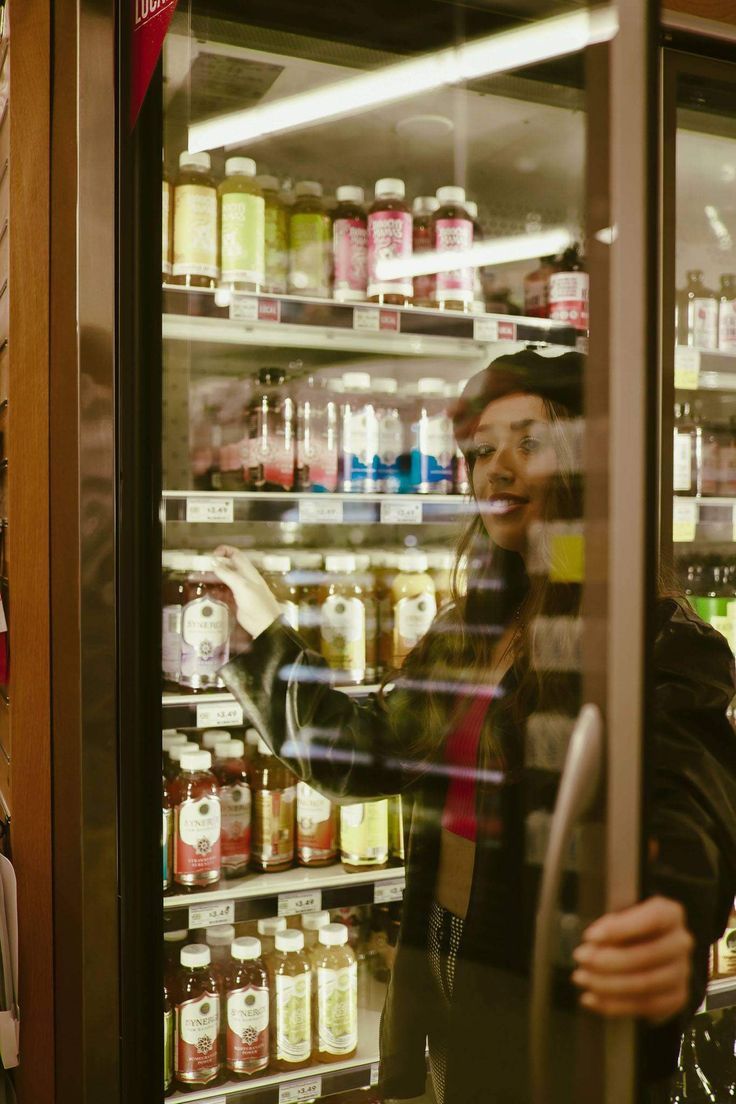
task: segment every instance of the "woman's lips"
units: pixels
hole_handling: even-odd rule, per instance
[[[491,496],[482,503],[482,512],[487,512],[496,517],[506,517],[515,514],[528,505],[529,500],[520,496],[505,494]]]

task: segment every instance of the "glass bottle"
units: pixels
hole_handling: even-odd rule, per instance
[[[720,278],[720,297],[718,307],[718,347],[720,351],[736,352],[736,274],[723,274]]]
[[[322,185],[313,181],[301,181],[295,187],[296,201],[289,215],[289,242],[290,254],[289,277],[289,290],[292,294],[315,297],[329,297],[331,268],[330,243],[332,230],[330,218],[324,206]]]
[[[172,273],[172,219],[173,215],[172,186],[164,162],[162,169],[162,283],[166,283],[170,280]]]
[[[704,349],[716,349],[718,345],[718,316],[719,306],[718,297],[715,292],[704,285],[702,270],[688,270],[686,287],[678,292],[676,298],[676,328],[678,344]]]
[[[259,740],[258,753],[252,764],[250,774],[253,802],[252,866],[262,872],[287,870],[293,863],[295,850],[295,806],[296,802],[295,777],[273,754],[265,741]]]
[[[179,969],[172,985],[172,998],[175,1020],[175,1078],[183,1089],[213,1084],[220,1074],[220,997],[218,980],[212,968],[209,946],[191,943],[182,949]]]
[[[261,941],[263,955],[267,956],[272,954],[275,948],[275,937],[279,932],[287,930],[287,925],[286,918],[282,917],[268,917],[257,920],[257,927],[258,935]]]
[[[403,306],[410,304],[413,294],[413,281],[411,275],[403,275],[389,279],[383,278],[377,268],[379,261],[409,259],[412,254],[413,225],[411,212],[405,200],[405,185],[403,179],[385,178],[376,182],[373,203],[368,214],[368,299],[373,302]]]
[[[376,801],[340,806],[340,830],[342,863],[347,870],[354,871],[384,868],[388,861],[388,801],[384,799]]]
[[[279,182],[276,177],[269,175],[257,176],[256,181],[264,195],[265,209],[264,217],[265,223],[264,237],[265,241],[265,276],[263,290],[273,294],[283,294],[287,292],[288,272],[288,221],[287,212],[279,193]]]
[[[350,185],[341,185],[336,192],[337,206],[333,215],[333,295],[336,300],[344,302],[365,300],[367,292],[367,219],[364,207],[365,198],[363,188]]]
[[[334,674],[335,682],[343,684],[359,684],[365,680],[367,660],[366,631],[366,609],[363,589],[355,579],[356,565],[355,556],[348,554],[330,554],[325,559],[326,576],[320,613],[321,653]]]
[[[565,322],[584,332],[588,329],[589,313],[589,276],[585,269],[585,264],[579,252],[577,243],[564,252],[558,268],[549,278],[549,317],[553,320]]]
[[[195,692],[224,687],[217,671],[230,659],[231,633],[236,623],[234,599],[230,590],[214,572],[211,556],[189,556],[189,567],[182,591],[181,639],[179,683],[185,689]]]
[[[325,379],[317,375],[311,375],[298,386],[297,398],[296,490],[311,491],[320,493],[333,492],[337,489],[339,448],[338,439],[338,410],[333,391]]]
[[[395,669],[401,667],[406,657],[428,630],[434,620],[437,610],[435,584],[427,570],[428,566],[427,555],[417,551],[407,551],[398,557],[398,571],[393,580],[391,591],[391,598],[393,609],[393,643],[391,666]]]
[[[696,428],[692,417],[690,403],[675,404],[674,440],[673,489],[675,494],[689,496],[695,494],[697,489],[696,466]]]
[[[227,878],[243,877],[247,872],[250,859],[251,839],[251,794],[244,756],[245,746],[242,740],[235,739],[216,743],[213,772],[218,782],[222,820],[222,874]]]
[[[453,489],[453,461],[456,449],[452,421],[448,415],[445,384],[441,378],[426,377],[419,380],[417,385],[418,407],[416,420],[412,426],[413,441],[411,455],[412,488],[415,493],[451,493]]]
[[[262,946],[259,938],[241,937],[232,941],[230,964],[224,976],[223,991],[225,1034],[224,1063],[230,1077],[242,1082],[267,1069],[270,1055],[270,996],[267,970],[262,957]]]
[[[307,867],[320,867],[335,863],[337,856],[338,817],[336,808],[328,799],[306,783],[299,781],[297,785],[296,798],[296,838],[297,859],[300,865]]]
[[[316,1060],[321,1063],[328,1063],[352,1058],[357,1051],[358,1039],[357,963],[355,955],[348,943],[348,930],[345,925],[330,923],[319,929],[318,945],[313,955],[315,978],[315,1018]]]
[[[230,962],[230,949],[235,936],[235,929],[233,924],[216,924],[205,929],[205,943],[210,948],[211,962],[212,966],[218,978],[222,978]]]
[[[271,985],[271,1042],[272,1068],[278,1072],[290,1072],[309,1065],[312,1057],[312,981],[310,960],[304,949],[304,933],[296,928],[276,933],[275,950],[269,961],[269,978]]]
[[[291,569],[291,560],[289,556],[280,554],[265,554],[262,561],[262,573],[264,578],[279,604],[282,618],[297,632],[299,628],[299,597],[298,588],[290,577]]]
[[[211,754],[200,750],[182,755],[180,772],[173,787],[174,813],[174,879],[176,884],[189,889],[212,885],[219,881],[221,870],[221,814],[217,782],[211,771]]]
[[[412,208],[413,214],[413,253],[418,254],[434,251],[434,230],[432,222],[432,215],[439,209],[439,202],[435,196],[419,196],[414,199]],[[415,276],[413,280],[413,295],[412,302],[414,306],[428,308],[434,305],[436,298],[436,274],[427,273]]]
[[[246,157],[229,157],[225,163],[225,178],[220,184],[218,190],[220,209],[220,286],[243,292],[255,292],[261,290],[265,279],[265,200],[256,179],[256,162]]]
[[[313,951],[317,948],[319,931],[325,926],[330,923],[330,913],[326,910],[322,910],[316,912],[304,913],[301,918],[301,924],[304,935],[305,948],[311,957]]]
[[[340,487],[343,492],[369,493],[376,490],[378,465],[378,423],[376,407],[372,394],[372,384],[370,374],[362,372],[346,372],[342,376],[343,390],[340,412],[341,433],[340,460],[341,476]]]
[[[179,157],[179,172],[174,191],[174,251],[171,283],[192,288],[215,288],[219,276],[218,255],[218,208],[216,184],[211,175],[211,162],[209,153],[190,153],[184,150]]]
[[[440,254],[457,253],[467,255],[472,251],[474,226],[465,206],[465,192],[463,188],[452,186],[438,188],[437,197],[440,205],[432,217],[435,250]],[[436,306],[440,309],[468,311],[472,305],[474,289],[474,269],[472,265],[466,264],[456,269],[438,271],[436,278]]]
[[[287,491],[292,489],[294,484],[295,448],[295,429],[294,404],[288,389],[287,375],[282,369],[267,367],[259,371],[255,388],[247,410],[248,462],[248,486],[250,490],[267,491]]]

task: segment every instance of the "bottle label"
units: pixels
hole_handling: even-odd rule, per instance
[[[370,490],[374,489],[378,463],[378,423],[374,407],[370,404],[356,409],[345,408],[343,412],[343,480],[345,488],[352,491]]]
[[[357,681],[364,677],[366,664],[366,614],[364,602],[359,597],[344,597],[337,595],[330,595],[322,605],[322,654],[331,668],[342,671],[350,672]]]
[[[432,624],[437,612],[435,595],[427,592],[414,596],[401,598],[395,605],[394,618],[394,665],[399,666],[408,654],[426,633]]]
[[[524,285],[524,315],[531,317],[548,317],[549,311],[549,283],[548,278],[542,279],[528,279]]]
[[[215,279],[219,276],[217,232],[218,213],[217,195],[214,188],[201,185],[179,185],[175,190],[174,253],[173,276],[197,275]]]
[[[181,631],[182,609],[181,605],[171,605],[163,608],[162,615],[162,673],[164,678],[172,682],[179,682],[181,655]]]
[[[357,1045],[358,1024],[357,1015],[357,963],[353,962],[346,966],[336,969],[319,966],[317,972],[317,991],[318,1051],[337,1056],[353,1053]]]
[[[285,293],[287,288],[288,266],[288,241],[286,212],[277,204],[266,204],[265,211],[265,266],[267,290],[276,293]]]
[[[187,1082],[206,1083],[216,1077],[219,1071],[219,1052],[218,1039],[220,1023],[220,1001],[217,993],[206,992],[201,996],[182,1003],[176,1006],[176,1075],[178,1079]]]
[[[171,881],[172,851],[171,847],[173,827],[173,810],[165,807],[162,811],[162,855],[163,877],[163,889],[166,890],[169,886]]]
[[[382,490],[391,493],[399,492],[400,483],[399,458],[403,450],[403,427],[398,410],[393,409],[380,412],[378,418],[378,467],[377,474],[380,481]]]
[[[299,472],[300,486],[302,490],[311,489],[321,492],[333,491],[337,490],[338,472],[338,452],[336,426],[328,425],[325,432],[321,432],[310,426],[306,427],[302,424],[302,430],[297,439],[297,465]]]
[[[290,240],[291,256],[290,289],[297,294],[326,296],[329,292],[329,239],[330,233],[329,220],[324,213],[292,213],[290,220]]]
[[[275,978],[275,1057],[277,1061],[299,1063],[309,1060],[311,1053],[311,974],[307,972],[293,977],[277,974]]]
[[[209,794],[202,798],[185,800],[175,808],[175,876],[185,875],[208,874],[220,870],[221,862],[221,810],[219,798]]]
[[[280,791],[258,790],[255,794],[255,813],[253,831],[253,855],[261,862],[276,865],[294,860],[294,833],[295,787],[291,786]]]
[[[435,220],[435,249],[441,253],[466,252],[472,249],[473,241],[473,225],[470,220],[460,218]],[[471,302],[473,297],[474,277],[474,268],[470,266],[455,270],[438,272],[436,279],[437,290],[436,294],[438,303],[450,301]]]
[[[415,277],[413,281],[413,296],[414,302],[423,305],[430,305],[436,301],[436,274],[422,274]],[[431,225],[428,221],[426,225],[415,226],[413,232],[413,250],[414,254],[431,251],[434,247],[434,237]]]
[[[267,1067],[269,1058],[269,992],[267,987],[246,986],[239,989],[230,990],[227,994],[227,1006],[226,1064],[230,1070],[252,1072]]]
[[[181,637],[180,683],[197,686],[203,679],[208,682],[216,682],[218,669],[226,664],[229,658],[230,613],[226,603],[204,596],[187,604],[182,610]]]
[[[455,447],[451,419],[444,413],[421,417],[415,428],[415,446],[412,450],[412,481],[415,487],[436,484],[452,480],[452,463]]]
[[[699,491],[703,494],[714,495],[718,494],[720,473],[720,449],[717,441],[703,441],[700,460],[700,472]]]
[[[292,601],[285,601],[280,603],[281,615],[289,626],[297,632],[299,628],[299,615],[298,604]]]
[[[718,345],[718,301],[713,298],[692,298],[689,307],[691,344],[695,347],[707,349],[716,349]]]
[[[164,1092],[171,1086],[174,1073],[174,1015],[172,1010],[164,1010]]]
[[[674,438],[673,489],[675,493],[680,492],[690,493],[692,489],[692,438],[689,432],[676,432]]]
[[[233,785],[220,787],[220,797],[222,822],[221,837],[221,856],[223,871],[236,870],[248,864],[250,857],[251,829],[251,795],[249,786],[245,783],[238,783]]]
[[[221,198],[221,277],[224,282],[247,282],[259,285],[263,283],[265,271],[265,202],[262,196],[245,193],[224,193]]]
[[[722,350],[736,350],[736,300],[726,300],[722,299],[719,306],[718,319],[718,348]]]
[[[300,858],[316,860],[328,859],[334,856],[337,850],[336,829],[336,820],[332,804],[329,800],[305,783],[299,782],[297,786],[297,845]]]
[[[170,218],[171,186],[168,181],[162,180],[162,274],[168,275],[172,274],[170,230]]]
[[[584,330],[588,328],[589,278],[588,273],[573,271],[574,272],[552,273],[549,283],[549,317],[554,320],[568,323],[578,329]]]
[[[259,471],[262,479],[266,482],[290,491],[294,481],[294,463],[293,408],[291,399],[286,398],[280,413],[274,411],[268,416],[259,411],[258,424],[252,425],[248,451],[248,464]]]
[[[334,273],[334,290],[336,298],[364,299],[366,295],[367,279],[367,227],[365,221],[358,218],[336,219],[333,225]]]
[[[732,495],[736,494],[736,444],[721,445],[720,452],[720,471],[719,478],[720,488],[720,493],[724,495]]]
[[[413,293],[413,282],[411,277],[402,277],[391,280],[379,280],[376,271],[377,262],[395,259],[409,259],[412,254],[413,222],[411,214],[407,212],[386,210],[372,213],[368,216],[368,296],[394,294],[410,298]]]
[[[385,799],[380,801],[341,806],[341,846],[343,861],[356,865],[385,862],[388,854],[388,803]]]

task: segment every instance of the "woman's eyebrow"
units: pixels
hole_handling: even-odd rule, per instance
[[[512,432],[520,432],[530,427],[541,423],[536,418],[529,418],[510,423],[508,427]],[[489,432],[499,428],[503,428],[503,426],[499,427],[498,423],[482,423],[477,428],[474,436],[484,432]]]

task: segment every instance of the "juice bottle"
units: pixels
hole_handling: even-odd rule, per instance
[[[485,313],[485,303],[480,266],[474,266],[473,271],[473,299],[471,308],[474,313]],[[474,245],[485,241],[485,235],[483,227],[479,219],[478,206],[476,202],[466,199],[465,208],[473,224],[473,241]]]
[[[174,1011],[166,981],[164,981],[163,990],[163,1002],[164,1062],[164,1094],[168,1094],[173,1085],[174,1071]]]
[[[549,317],[554,320],[568,323],[579,330],[588,330],[589,294],[589,277],[576,245],[565,251],[557,271],[551,274],[549,280]]]
[[[438,189],[437,196],[440,205],[432,217],[435,250],[440,254],[453,253],[468,255],[473,245],[473,222],[465,208],[465,189],[454,186],[446,186]],[[462,268],[438,271],[436,281],[436,306],[442,309],[469,311],[473,300],[474,286],[474,267],[466,264]]]
[[[676,302],[676,328],[678,344],[707,349],[714,349],[718,348],[719,308],[718,295],[703,284],[703,270],[688,270],[686,287],[677,293]]]
[[[164,976],[166,980],[170,996],[174,976],[179,968],[181,951],[189,941],[189,932],[185,929],[180,930],[164,932],[163,936],[164,946]]]
[[[413,253],[417,254],[434,251],[434,231],[432,223],[432,216],[439,207],[439,201],[434,196],[416,196],[413,202]],[[417,307],[432,307],[436,299],[436,274],[426,274],[416,275],[413,280],[413,293],[412,304]]]
[[[337,206],[333,216],[334,299],[345,302],[365,300],[367,284],[367,219],[364,207],[364,191],[360,186],[344,185],[336,189]]]
[[[402,306],[410,304],[413,294],[413,282],[410,275],[389,279],[381,276],[377,269],[379,261],[409,259],[412,254],[413,222],[411,213],[405,199],[405,185],[403,179],[385,178],[376,181],[374,202],[368,213],[368,297],[372,302]]]
[[[341,431],[341,491],[346,492],[368,493],[376,490],[378,466],[378,422],[376,408],[372,395],[371,378],[367,372],[346,372],[342,376],[343,390],[340,413]]]
[[[725,496],[736,496],[736,418],[732,417],[728,426],[722,428],[720,436],[720,457],[719,494]]]
[[[172,192],[172,186],[164,163],[162,170],[162,283],[168,282],[172,274],[172,217],[173,213]]]
[[[555,260],[553,256],[545,256],[540,259],[538,267],[524,277],[523,285],[524,289],[524,315],[528,317],[535,317],[548,318],[550,309],[549,302],[549,286],[550,278],[556,270]]]
[[[177,744],[171,746],[168,751],[168,763],[165,772],[165,776],[169,784],[174,783],[179,774],[181,759],[184,754],[196,752],[200,750],[199,746],[190,740],[183,743]],[[170,797],[173,799],[174,788],[170,784],[169,789]]]
[[[393,642],[393,606],[391,592],[394,577],[398,569],[398,553],[391,549],[374,554],[372,562],[375,580],[375,591],[378,610],[378,672],[382,678],[392,668]]]
[[[718,314],[718,349],[733,352],[736,348],[736,274],[723,274],[720,278],[720,296]]]
[[[434,583],[437,609],[441,610],[452,601],[452,594],[451,581],[454,558],[452,552],[441,550],[435,550],[427,553],[428,572]]]
[[[270,1053],[270,997],[267,970],[262,957],[262,947],[259,939],[250,937],[235,938],[231,946],[231,963],[224,977],[223,991],[224,1017],[226,1027],[224,1057],[225,1068],[234,1080],[243,1081],[268,1068]]]
[[[201,944],[190,944],[182,949],[180,958],[181,966],[172,984],[172,1002],[174,1006],[175,1032],[175,1078],[183,1089],[211,1084],[218,1078],[220,1070],[220,997],[218,980],[212,968],[209,947]]]
[[[271,750],[263,740],[259,740],[257,756],[252,765],[250,775],[253,803],[252,866],[262,872],[286,870],[293,864],[295,847],[295,776],[273,754]]]
[[[440,378],[426,377],[419,380],[417,385],[418,403],[417,420],[412,426],[411,477],[413,490],[417,493],[451,493],[453,488],[453,460],[456,449],[452,422],[447,413],[445,382]]]
[[[219,924],[208,927],[205,931],[205,941],[210,950],[212,966],[218,978],[222,978],[230,963],[230,949],[235,936],[235,927],[231,924]]]
[[[248,476],[248,489],[264,491],[290,491],[294,484],[295,444],[295,428],[294,403],[287,389],[287,376],[281,368],[263,368],[258,373],[257,384],[247,410],[249,471]]]
[[[164,892],[171,886],[173,879],[173,810],[171,796],[166,778],[162,776],[162,837],[161,844],[162,850],[163,888]]]
[[[337,840],[338,824],[336,807],[325,797],[306,783],[299,781],[296,789],[297,859],[300,865],[311,867],[325,866],[335,862],[337,857]]]
[[[335,492],[338,482],[338,409],[334,394],[325,378],[311,374],[298,388],[297,401],[296,489],[302,491]]]
[[[695,464],[696,452],[695,446],[696,438],[696,430],[691,414],[691,408],[689,403],[675,404],[673,482],[673,489],[676,494],[683,495],[694,495],[696,491],[696,468]]]
[[[697,495],[702,496],[713,496],[718,495],[720,482],[720,442],[717,427],[703,420],[700,413],[696,413],[696,477]]]
[[[289,217],[289,246],[290,250],[289,291],[293,294],[317,297],[329,297],[331,268],[330,245],[332,229],[329,215],[326,211],[322,200],[323,188],[318,182],[302,181],[297,184],[295,190],[296,200]]]
[[[398,386],[396,379],[388,377],[381,377],[373,381],[373,388],[376,399],[377,437],[377,490],[386,493],[399,493],[401,487],[400,460],[404,447],[403,425],[397,396]]]
[[[399,668],[409,653],[426,633],[434,620],[437,610],[435,585],[427,570],[427,555],[417,551],[407,551],[398,557],[398,572],[394,578],[391,591],[391,598],[393,609],[393,636],[392,667]]]
[[[348,554],[329,554],[325,560],[326,577],[323,593],[320,618],[321,638],[321,653],[334,672],[336,682],[346,684],[362,683],[365,679],[367,658],[366,641],[366,609],[363,589],[355,579],[356,565],[355,556]]]
[[[384,799],[376,801],[340,806],[341,861],[347,870],[354,871],[383,868],[388,863],[388,801]]]
[[[269,961],[269,971],[271,987],[271,1051],[274,1070],[280,1072],[297,1070],[309,1064],[312,1056],[312,982],[310,960],[304,950],[304,936],[302,931],[295,929],[277,932],[275,939],[275,950]]]
[[[218,208],[216,184],[211,175],[211,162],[209,153],[190,153],[184,150],[179,157],[179,172],[174,191],[174,251],[171,283],[194,288],[215,288],[219,276],[218,255]]]
[[[247,770],[249,768],[257,754],[258,743],[260,738],[256,729],[252,728],[247,728],[245,735],[245,758]]]
[[[265,276],[263,290],[275,294],[283,294],[287,292],[288,270],[288,222],[286,209],[279,195],[279,182],[276,177],[268,175],[257,176],[256,181],[261,189],[264,199]]]
[[[289,577],[291,570],[291,560],[289,556],[278,554],[268,554],[263,556],[263,576],[280,605],[282,617],[296,632],[299,628],[299,595],[297,586]]]
[[[318,912],[304,913],[301,917],[301,924],[304,937],[305,948],[313,961],[313,951],[317,948],[319,931],[328,924],[330,923],[330,913],[326,910],[316,911]]]
[[[207,886],[219,882],[221,870],[221,813],[217,782],[211,771],[211,754],[206,751],[195,751],[182,755],[180,772],[173,786],[174,814],[174,877],[176,884],[188,888]]]
[[[355,556],[356,566],[355,580],[362,590],[365,609],[366,661],[365,680],[369,683],[376,682],[378,671],[378,630],[379,619],[378,600],[376,594],[376,581],[371,565],[371,558],[369,554],[359,554]]]
[[[278,932],[286,931],[287,927],[286,919],[282,917],[268,917],[257,920],[257,928],[262,947],[262,954],[265,956],[272,954],[275,948],[275,937]]]
[[[189,556],[189,568],[182,592],[180,671],[179,682],[185,689],[199,691],[224,687],[217,672],[230,659],[230,639],[235,620],[235,606],[231,591],[222,583],[213,570],[211,556]]]
[[[173,689],[179,684],[181,657],[181,622],[184,587],[190,558],[186,553],[163,551],[162,556],[163,577],[162,582],[162,677],[165,685]]]
[[[388,799],[388,831],[389,857],[392,862],[401,863],[405,861],[403,807],[401,795],[395,795]]]
[[[251,795],[244,755],[244,742],[236,739],[217,743],[215,750],[216,758],[213,771],[219,785],[222,821],[222,873],[226,878],[240,877],[246,874],[250,858],[251,830]]]
[[[320,929],[318,947],[313,957],[315,972],[315,1018],[316,1058],[319,1063],[341,1061],[352,1057],[356,1054],[358,1041],[357,964],[355,955],[348,943],[348,928],[343,924],[328,924]]]
[[[220,281],[222,286],[241,291],[260,291],[265,278],[265,202],[263,194],[256,180],[256,163],[249,157],[229,157],[225,163],[225,178],[218,187],[220,206]]]
[[[169,732],[163,732],[162,739],[162,762],[165,776],[167,774],[170,764],[170,751],[172,747],[182,745],[189,742],[187,738],[184,734],[175,731]]]
[[[322,553],[301,550],[292,554],[293,572],[293,580],[297,588],[299,597],[299,631],[307,646],[313,651],[319,653],[321,648],[321,614],[322,592],[324,578]]]

